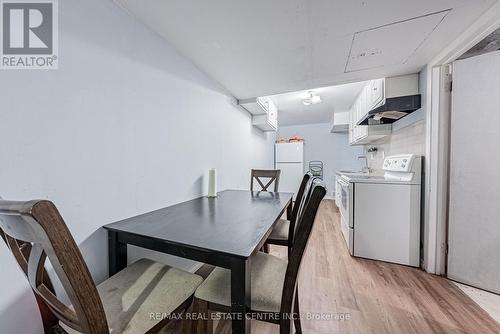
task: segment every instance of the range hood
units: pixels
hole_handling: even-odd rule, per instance
[[[390,97],[386,98],[383,104],[369,111],[367,115],[358,122],[357,125],[372,125],[391,124],[413,112],[421,108],[421,95],[419,94],[413,95]]]

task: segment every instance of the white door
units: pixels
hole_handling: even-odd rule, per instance
[[[276,163],[275,168],[281,170],[279,185],[279,192],[285,192],[296,193],[298,190],[304,174],[304,165],[301,163]]]
[[[448,276],[452,279],[487,290],[500,293],[500,223],[498,211],[500,196],[500,156],[498,149],[500,142],[500,52],[495,52],[454,62],[451,122],[449,226]]]

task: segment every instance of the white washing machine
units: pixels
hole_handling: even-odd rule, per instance
[[[384,175],[365,175],[347,174],[341,176],[341,212],[342,232],[351,255],[366,258],[420,267],[420,241],[421,197],[422,160],[420,156],[409,154],[386,157],[383,164]]]

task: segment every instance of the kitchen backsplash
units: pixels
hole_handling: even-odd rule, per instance
[[[377,147],[378,151],[375,153],[366,153],[369,161],[369,166],[376,172],[380,172],[381,170],[384,158],[391,155],[404,154],[409,153],[423,155],[425,154],[425,120],[421,120],[403,128],[393,131],[391,135],[376,142],[369,145],[365,145],[365,152],[371,147]]]

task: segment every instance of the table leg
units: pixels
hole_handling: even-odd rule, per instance
[[[232,323],[232,334],[247,334],[251,333],[250,324],[250,320],[246,320],[246,311],[250,308],[251,292],[250,269],[250,259],[245,260],[241,259],[233,259],[231,267],[231,310],[233,318]]]
[[[127,245],[118,241],[118,232],[108,230],[108,255],[109,277],[115,274],[126,267],[127,263]]]

